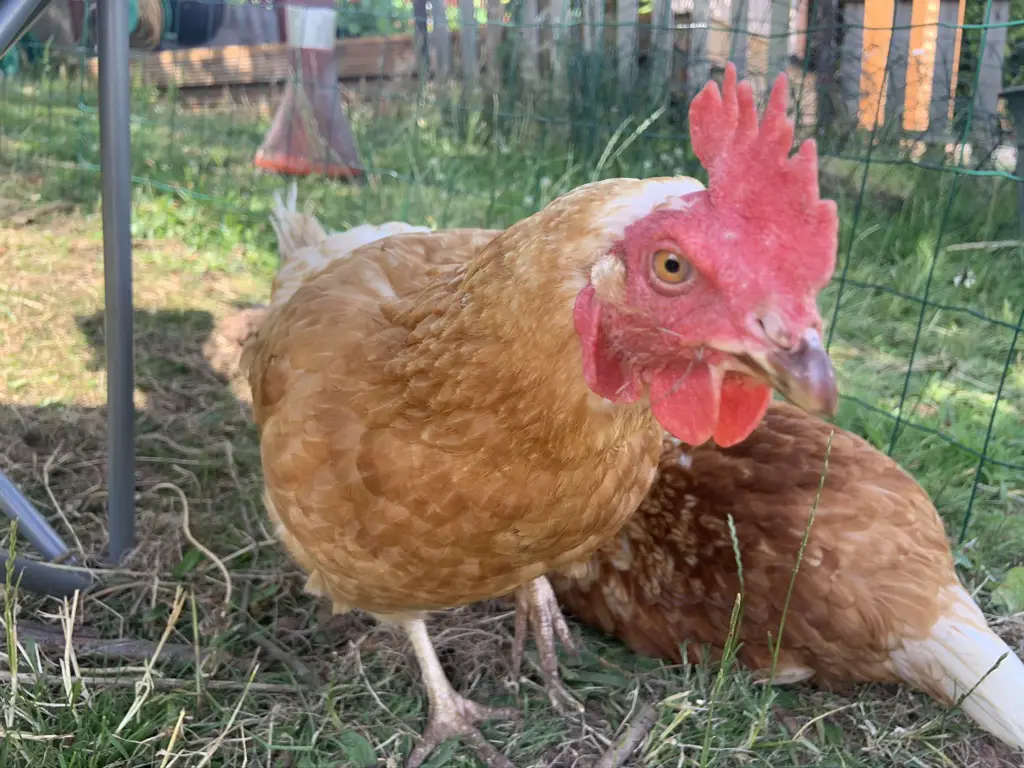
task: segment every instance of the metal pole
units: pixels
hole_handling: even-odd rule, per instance
[[[69,597],[76,591],[85,592],[94,583],[94,576],[85,570],[65,568],[26,559],[19,557],[15,557],[11,566],[11,584],[32,592],[59,597]],[[7,565],[11,562],[7,551],[0,551],[0,585],[6,585]]]
[[[69,554],[69,550],[57,533],[39,512],[18,490],[2,472],[0,472],[0,509],[11,519],[17,522],[17,532],[27,538],[46,560],[61,560]]]
[[[25,536],[47,560],[67,560],[70,553],[64,543],[42,515],[20,492],[1,471],[0,474],[0,509],[13,520],[17,521],[17,531]],[[85,591],[93,582],[91,575],[80,570],[75,570],[15,557],[12,564],[12,584],[16,583],[28,590],[60,597],[69,596],[76,590]],[[7,568],[10,561],[7,551],[0,551],[0,584],[6,584]]]
[[[0,5],[0,59],[4,56],[18,41],[47,6],[49,0],[7,0]]]
[[[105,288],[105,338],[107,362],[108,448],[108,511],[111,560],[117,564],[134,545],[135,453],[132,277],[131,228],[130,78],[129,63],[129,0],[98,0],[99,111]]]
[[[0,510],[18,524],[18,532],[24,535],[46,560],[60,560],[68,557],[69,550],[56,532],[43,516],[11,482],[4,474],[0,472]],[[27,590],[59,596],[71,595],[76,589],[85,590],[92,581],[90,576],[80,571],[65,569],[17,557],[11,562],[7,552],[0,552],[0,579],[5,579],[8,565],[12,566],[12,578]],[[47,6],[47,0],[0,0],[0,57],[8,53]]]

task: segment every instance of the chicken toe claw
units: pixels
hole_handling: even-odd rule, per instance
[[[519,588],[516,593],[516,608],[512,657],[511,680],[517,684],[524,653],[526,637],[532,628],[537,646],[541,672],[549,699],[554,709],[562,716],[581,713],[585,708],[566,688],[560,677],[555,642],[556,635],[563,646],[576,656],[579,652],[550,584],[545,577],[541,577]]]
[[[513,764],[488,742],[474,724],[487,719],[517,720],[522,716],[518,710],[511,708],[495,708],[484,706],[456,694],[436,707],[431,707],[428,723],[420,742],[412,751],[406,763],[406,768],[418,768],[440,744],[450,739],[459,738],[474,749],[481,760],[490,768],[516,768]]]
[[[584,712],[586,707],[571,694],[560,679],[556,678],[546,681],[546,690],[550,702],[552,706],[559,715],[566,717]]]

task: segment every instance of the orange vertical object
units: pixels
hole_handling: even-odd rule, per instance
[[[926,131],[929,126],[929,105],[933,98],[935,67],[937,55],[938,24],[942,2],[950,2],[954,0],[914,0],[912,14],[910,40],[910,56],[908,64],[904,128],[909,131]],[[962,39],[962,30],[967,0],[958,0],[958,17],[952,63],[951,82],[951,94],[955,92]],[[949,114],[951,118],[955,102],[950,95],[944,95],[948,100]]]
[[[796,8],[796,18],[792,34],[795,41],[795,55],[802,60],[807,56],[807,40],[808,36],[807,32],[810,28],[809,5],[809,0],[796,0],[795,4]]]
[[[886,94],[885,81],[887,58],[891,39],[895,7],[895,0],[865,0],[863,44],[861,70],[859,112],[859,122],[861,127],[870,131],[876,123],[884,119],[885,100]]]
[[[910,53],[908,63],[904,126],[905,130],[920,132],[927,130],[929,122],[929,106],[932,96],[940,4],[940,0],[914,0],[912,11],[910,42]]]
[[[342,108],[336,52],[336,10],[334,0],[289,0],[282,13],[285,38],[292,50],[291,58],[295,76],[287,84],[282,101],[262,145],[256,153],[255,164],[264,170],[291,175],[319,174],[339,178],[355,178],[363,175],[362,166],[349,125]]]

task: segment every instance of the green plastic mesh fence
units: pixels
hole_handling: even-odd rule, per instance
[[[336,103],[334,69],[338,71],[345,112],[327,107],[326,120],[346,120],[355,142],[353,148],[312,144],[305,157],[314,172],[298,177],[299,195],[330,229],[395,219],[435,227],[509,225],[580,183],[607,176],[703,175],[690,149],[685,116],[688,98],[731,57],[763,93],[775,72],[789,73],[800,134],[819,141],[823,191],[839,202],[842,222],[840,260],[834,281],[823,297],[830,349],[839,369],[842,401],[838,422],[892,454],[927,487],[968,559],[974,544],[1004,564],[1018,558],[1024,535],[1024,257],[1021,252],[1013,121],[998,93],[1024,73],[1017,44],[1024,36],[1024,2],[1001,0],[942,4],[809,2],[621,0],[464,0],[443,6],[394,0],[352,0],[338,7],[334,53],[297,67],[280,35],[285,13],[269,6],[176,1],[133,5],[137,25],[156,25],[159,35],[137,29],[132,103],[133,233],[139,241],[172,238],[188,246],[181,270],[245,270],[269,277],[277,263],[275,241],[267,216],[273,193],[290,180],[254,164],[288,80],[325,104]],[[0,168],[37,199],[99,208],[97,88],[92,32],[71,1],[64,32],[37,28],[6,62],[0,86]],[[357,179],[328,178],[323,172],[340,166],[358,169]],[[277,136],[277,148],[288,154],[289,137]]]

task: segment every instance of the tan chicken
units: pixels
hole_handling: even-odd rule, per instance
[[[860,438],[785,404],[772,404],[760,426],[742,443],[725,449],[708,445],[692,449],[666,437],[658,478],[637,514],[579,570],[550,579],[561,603],[574,617],[616,636],[637,652],[678,662],[686,643],[690,662],[699,662],[705,645],[720,660],[741,582],[728,520],[733,518],[743,573],[744,597],[738,661],[767,676],[772,666],[771,642],[777,641],[791,580],[793,587],[773,680],[782,684],[814,679],[824,683],[905,682],[949,705],[978,685],[961,706],[970,717],[1008,744],[1024,748],[1024,664],[988,627],[983,615],[958,579],[943,525],[926,492],[891,459]],[[820,485],[821,494],[795,582],[792,575]],[[821,483],[830,434],[834,430],[823,487]]]
[[[411,639],[431,704],[426,733],[408,760],[415,767],[444,739],[462,735],[490,765],[509,765],[474,726],[480,719],[515,715],[476,704],[455,693],[442,670],[423,623],[427,613],[515,592],[517,608],[512,670],[517,675],[528,628],[534,631],[549,699],[560,711],[582,708],[560,681],[554,640],[571,641],[545,573],[585,559],[620,528],[639,505],[654,478],[664,428],[688,443],[732,444],[748,436],[767,408],[773,386],[815,413],[833,411],[837,394],[831,364],[821,345],[816,296],[833,272],[838,228],[835,204],[819,199],[814,143],[789,156],[794,130],[786,115],[787,85],[780,77],[760,126],[751,89],[728,68],[722,93],[711,83],[691,105],[693,146],[711,176],[708,190],[692,178],[614,179],[582,186],[504,231],[467,229],[393,235],[346,252],[309,217],[280,204],[274,215],[285,262],[265,316],[244,355],[261,442],[266,505],[288,550],[309,575],[308,590],[326,596],[340,612],[356,607],[403,628]]]

